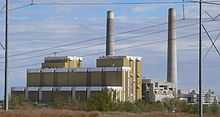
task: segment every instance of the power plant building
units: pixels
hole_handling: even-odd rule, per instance
[[[46,57],[44,63],[42,63],[42,68],[36,69],[27,69],[27,88],[12,88],[12,97],[20,94],[24,96],[28,99],[34,101],[44,101],[42,102],[52,101],[52,97],[54,93],[62,95],[69,99],[77,99],[81,100],[86,99],[93,95],[97,92],[102,91],[107,91],[111,92],[115,99],[119,101],[131,101],[140,100],[142,97],[141,91],[142,77],[142,61],[140,57],[126,56],[108,56],[100,57],[97,61],[97,67],[93,68],[84,68],[79,65],[83,62],[81,57]],[[76,64],[70,64],[74,62]]]
[[[168,18],[168,44],[167,51],[167,81],[157,81],[149,79],[142,79],[142,66],[143,62],[141,57],[131,56],[116,56],[115,53],[114,32],[114,14],[111,10],[107,12],[106,51],[106,56],[102,56],[96,59],[96,67],[91,68],[83,66],[83,58],[74,56],[75,57],[66,56],[56,57],[46,57],[42,64],[41,68],[35,69],[27,69],[27,87],[20,88],[18,87],[12,88],[12,97],[20,95],[25,97],[30,100],[36,102],[45,102],[52,101],[54,96],[58,96],[65,97],[67,101],[70,99],[83,100],[87,99],[94,95],[98,92],[106,91],[111,93],[112,99],[119,101],[127,101],[132,102],[143,99],[150,101],[162,101],[167,98],[175,98],[177,95],[177,65],[176,42],[176,12],[174,8],[170,8]]]
[[[20,96],[24,96],[25,98],[34,102],[48,102],[53,101],[53,96],[60,96],[68,100],[85,100],[96,94],[98,92],[105,91],[109,92],[114,100],[121,101],[128,101],[132,102],[142,99],[142,58],[134,56],[115,56],[114,47],[113,33],[114,19],[114,15],[112,11],[108,11],[107,22],[106,48],[106,56],[99,57],[96,61],[96,67],[91,68],[83,66],[83,58],[74,56],[63,56],[45,57],[44,61],[41,66],[41,68],[27,70],[27,87],[12,87],[11,92],[12,97]]]

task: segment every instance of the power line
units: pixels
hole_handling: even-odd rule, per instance
[[[205,59],[208,55],[208,54],[211,50],[213,46],[213,44],[211,44],[211,45],[206,52],[203,57]],[[219,39],[220,35],[220,33],[218,33],[214,41],[214,43]]]
[[[31,3],[17,7],[9,9],[9,11],[13,11],[25,8],[32,6],[34,5]]]
[[[94,38],[81,41],[67,43],[54,46],[46,48],[34,50],[29,51],[21,53],[20,53],[9,55],[9,57],[17,57],[19,56],[31,54],[39,52],[47,51],[51,49],[58,48],[65,46],[69,46],[74,44],[78,44],[77,45],[82,43],[94,41],[104,38],[106,37],[104,36],[99,36],[101,37],[96,37]],[[144,29],[154,28],[155,27],[167,24],[167,22],[162,22],[164,23],[155,24],[148,26],[147,26],[140,28],[127,31],[118,33],[117,32],[116,36],[119,35],[128,33],[133,32],[140,31]],[[179,21],[183,20],[181,19],[177,20]],[[205,21],[208,22],[210,21]],[[185,20],[187,20],[186,18]],[[2,58],[1,56],[0,58]]]
[[[32,2],[30,3],[16,7],[8,9],[8,11],[13,11],[21,9],[32,6],[34,5]],[[4,13],[3,12],[5,8],[5,5],[0,9],[0,13]]]
[[[217,20],[217,19],[220,15],[220,14],[218,14],[214,17],[207,11],[203,9],[204,12],[207,16],[208,14],[208,18],[209,16],[213,21]]]
[[[127,38],[123,39],[119,39],[114,42],[117,42],[129,40],[136,38],[141,38],[139,37],[147,36],[155,34],[159,34],[160,33],[165,32],[168,30],[166,29],[163,30],[155,31],[154,32],[146,33],[142,35],[134,36]],[[87,46],[86,44],[86,46],[74,48],[66,50],[56,51],[56,53],[61,53],[70,51],[74,51],[84,48],[84,49],[87,48],[93,47],[105,44],[105,42],[101,42],[94,45],[91,45]],[[15,59],[17,60],[21,60],[32,59],[34,57],[39,57],[47,55],[51,55],[55,52],[49,52],[49,53],[37,55],[36,56],[24,57]],[[189,27],[193,26],[193,22],[192,24],[185,25],[177,27],[178,28],[182,28]]]
[[[197,3],[197,1],[187,1],[181,2],[171,1],[169,2],[104,2],[106,3],[102,2],[103,3],[99,2],[85,2],[87,3],[79,2],[44,2],[46,3],[40,2],[34,2],[34,5],[68,5],[72,6],[70,5],[81,6],[83,5],[88,6],[95,6],[106,5],[104,6],[108,5],[106,6],[113,5],[158,5],[162,4],[160,5],[167,4],[184,4],[182,3],[187,4],[185,3],[190,4]]]
[[[69,43],[64,44],[51,47],[37,50],[27,51],[29,52],[20,53],[12,55],[9,55],[9,57],[16,56],[16,57],[20,55],[32,54],[36,52],[46,51],[50,49],[57,48],[70,45],[75,44],[84,43],[85,42],[97,40],[103,38],[105,38],[105,36],[101,36],[103,37],[99,37],[95,38],[82,41],[77,42]],[[148,26],[140,28],[127,31],[118,33],[119,34],[123,34],[127,33],[134,32],[142,30],[146,28],[150,28],[159,26],[167,24],[167,22],[163,22],[165,23],[161,23]],[[1,56],[0,58],[2,58]]]
[[[157,40],[159,41],[155,41],[143,43],[139,44],[141,43],[139,43],[126,47],[118,49],[116,50],[118,51],[127,50],[128,49],[140,47],[145,46],[153,45],[154,44],[163,43],[167,41],[168,40]],[[31,66],[38,65],[41,63],[39,62],[37,63],[30,64],[26,65],[22,65],[16,66],[11,67],[11,69],[15,69],[20,68]],[[104,51],[100,52],[98,52],[87,54],[81,56],[84,57],[85,57],[97,55],[104,53],[106,52]],[[178,39],[183,39],[184,38],[189,39],[187,37],[195,36],[197,34],[189,34],[191,35],[187,35],[179,37]]]
[[[3,50],[5,50],[5,49],[4,45],[0,42],[0,45]]]
[[[203,9],[204,12],[207,16],[208,14],[208,18],[209,17],[214,21],[217,19],[210,14],[210,13]]]
[[[215,44],[215,43],[212,39],[204,25],[202,25],[202,26],[206,33],[208,37],[212,44],[212,47],[213,45],[218,55],[220,56],[220,53],[218,49]]]
[[[139,47],[152,45],[154,44],[163,43],[167,41],[168,40],[157,40],[159,41],[155,41],[143,43],[139,44],[139,43],[135,45],[133,45],[126,47],[118,49],[116,50],[119,51],[126,50],[131,48],[135,48]],[[29,64],[25,65],[15,66],[11,67],[11,69],[19,69],[21,68],[33,66],[41,64],[41,63],[38,62],[38,63]],[[191,34],[185,35],[178,37],[177,36],[177,40],[184,39],[190,39],[187,37],[190,37],[198,35],[200,33],[193,33]],[[86,57],[90,56],[99,55],[103,53],[105,53],[105,51],[101,52],[97,52],[88,54],[82,55],[82,57]],[[218,30],[220,29],[215,29],[217,30],[208,31],[211,32],[220,31]],[[204,31],[203,33],[205,33]]]
[[[54,52],[50,53],[48,53],[35,56],[25,57],[17,59],[15,60],[25,60],[32,59],[34,57],[39,57],[47,55],[52,55]],[[69,51],[78,50],[82,48],[83,47],[78,47],[80,48],[75,48],[67,50],[60,51],[57,53],[61,53]],[[167,30],[159,30],[161,31],[152,32],[149,34],[147,34],[147,35],[153,34],[156,33],[164,32]],[[140,37],[145,36],[146,34],[141,36],[136,36],[132,37],[132,38],[136,38]],[[131,39],[131,38],[127,38],[129,39],[117,40],[115,41],[120,41],[127,40]],[[102,45],[105,43],[98,43],[100,44],[96,44],[96,46]],[[85,46],[84,48],[90,48],[86,46]],[[90,47],[95,47],[93,45]],[[125,31],[128,32],[130,31]]]
[[[53,53],[54,52],[50,52],[48,53],[42,54],[34,56],[29,57],[21,58],[21,60],[30,59],[33,57],[39,57],[45,55],[52,55]],[[143,35],[142,36],[149,35],[156,34],[163,32],[164,32],[168,31],[166,29],[164,30],[156,31],[154,32],[146,33]],[[117,41],[129,40],[133,38],[135,38],[142,37],[140,36],[133,36],[135,37],[118,40],[115,41],[119,42]],[[46,48],[45,50],[53,49],[54,48],[63,47],[64,45],[64,44],[60,45],[54,47]],[[70,43],[65,44],[65,46],[76,44],[78,45],[80,43],[76,42],[71,43],[69,44]],[[26,55],[27,54],[31,54],[35,51],[37,52],[38,50],[33,50],[32,52],[28,52],[22,53]],[[187,25],[186,25],[178,27],[176,28],[181,28],[190,26],[194,26],[191,24]],[[77,48],[71,49],[71,51],[76,50],[80,49],[78,48],[83,48],[81,47]],[[62,53],[66,51],[67,50],[63,50],[63,51],[56,52],[58,53]],[[124,33],[133,32],[131,31],[127,31],[125,32],[121,32]],[[137,29],[136,31],[144,29],[144,28],[139,28],[141,29]],[[19,54],[15,55],[12,56],[20,57],[17,55],[21,55]],[[96,45],[101,45],[105,43],[100,43]],[[91,41],[90,39],[88,40],[84,41],[86,42]],[[44,49],[39,50],[41,51],[44,51]],[[105,38],[104,36],[100,38]],[[88,48],[86,45],[85,48]],[[163,23],[161,24],[165,24],[167,23]],[[93,40],[94,40],[96,39],[91,39]],[[93,45],[90,46],[93,47]],[[156,26],[158,25],[153,25]],[[207,22],[209,22],[208,20]],[[144,27],[146,28],[148,27]],[[19,60],[18,58],[17,60]]]
[[[168,41],[166,40],[158,40],[160,41],[156,41],[144,43],[130,46],[131,47],[125,47],[127,48],[136,47],[140,47],[146,45],[150,45],[159,43]],[[195,36],[199,33],[192,33],[192,34],[181,36],[176,38],[181,39],[187,38],[193,36]],[[82,56],[84,57],[88,56],[102,54],[100,52],[96,53],[98,52],[94,53],[85,55]],[[218,30],[213,30],[208,32],[212,32],[219,31],[219,28]],[[124,50],[126,48],[121,48],[116,51]],[[35,64],[31,64],[33,67],[33,65],[37,65],[37,63]],[[17,68],[16,66],[12,68]],[[25,66],[27,65],[23,65],[21,66]],[[104,52],[105,51],[101,52],[104,53]],[[40,64],[39,62],[38,64]],[[21,67],[17,67],[19,68]]]
[[[168,40],[159,40],[155,41],[149,42],[139,44],[138,42],[137,44],[122,48],[116,50],[118,51],[127,50],[125,49],[135,48],[139,47],[152,45],[154,44],[163,43],[167,41]],[[181,37],[177,37],[177,40],[184,39],[190,39],[187,37],[190,37],[198,35],[200,33],[192,33],[192,34],[180,36]],[[11,67],[11,69],[15,69],[19,68],[32,66],[34,65],[38,65],[41,63],[37,62],[39,63],[30,64],[26,65],[16,66]],[[82,57],[83,57],[98,55],[106,52],[104,51],[102,52],[97,52],[89,54],[82,55]],[[211,32],[219,31],[219,30],[218,28],[217,30],[208,31]]]
[[[215,5],[219,6],[220,4],[220,3],[207,1],[203,1],[202,3],[211,5]]]
[[[161,32],[166,32],[167,30],[168,29],[162,30],[161,30],[153,32],[147,33],[143,35],[134,36],[124,39],[120,39],[115,41],[118,42],[128,40],[134,39],[135,38],[139,38],[145,36],[156,34],[163,33]],[[85,49],[86,48],[94,47],[99,46],[105,44],[104,42],[100,42],[102,43],[98,43],[94,45],[92,45],[80,47],[70,49],[58,51],[57,53],[62,53],[70,51],[76,51],[83,48]],[[31,56],[27,57],[18,58],[15,60],[23,60],[21,61],[31,59],[35,57],[40,57],[48,55],[52,55],[55,53],[53,52],[49,52],[47,53],[46,53],[38,55]],[[189,25],[185,25],[177,27],[177,28],[181,28],[193,26],[192,24],[187,24]],[[215,31],[214,29],[213,31]]]
[[[16,57],[21,55],[32,54],[38,52],[46,51],[52,49],[61,47],[66,46],[72,45],[74,44],[78,44],[76,45],[83,43],[97,40],[105,38],[105,36],[101,36],[99,37],[91,38],[86,40],[74,42],[67,43],[54,46],[46,48],[35,50],[33,50],[21,53],[9,55],[9,57],[13,57],[14,56]],[[152,28],[163,25],[167,24],[167,22],[162,22],[164,23],[155,24],[147,26],[140,28],[135,29],[122,32],[116,33],[115,36],[124,34],[134,32],[140,31],[146,29]],[[178,21],[180,21],[179,19]],[[1,56],[0,58],[2,58]]]

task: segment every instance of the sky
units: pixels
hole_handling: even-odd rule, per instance
[[[26,85],[26,69],[31,68],[39,68],[45,56],[54,56],[55,51],[57,56],[84,56],[84,66],[95,67],[95,61],[99,56],[103,56],[105,48],[106,16],[107,9],[114,11],[116,17],[115,22],[115,28],[116,36],[113,37],[116,41],[116,55],[121,55],[138,56],[142,57],[144,62],[143,67],[143,73],[144,77],[156,80],[166,80],[167,48],[167,14],[168,8],[176,8],[177,12],[177,43],[178,71],[178,87],[181,89],[197,89],[198,79],[198,4],[185,4],[185,20],[182,20],[182,4],[150,5],[100,5],[96,6],[78,5],[49,5],[41,4],[29,6],[23,8],[22,6],[29,4],[31,0],[9,0],[10,8],[18,8],[9,12],[9,87],[9,91],[11,87],[21,87]],[[203,85],[205,90],[211,89],[220,94],[219,78],[220,74],[220,60],[214,48],[213,48],[206,54],[210,47],[211,43],[207,36],[203,31]],[[203,5],[203,24],[207,29],[214,40],[220,32],[220,27],[219,17],[214,22],[208,17],[207,12],[213,17],[217,16],[220,12],[219,6],[207,5]],[[0,99],[3,99],[4,77],[4,51],[0,48]],[[75,3],[73,2],[87,3],[92,1],[88,0],[35,0],[36,3]],[[93,0],[92,2],[105,3],[108,2],[155,2],[155,0]],[[0,42],[4,45],[4,13],[0,11]],[[220,50],[220,40],[216,40],[216,45]],[[4,4],[4,0],[0,0],[0,9]],[[180,2],[183,0],[168,0],[171,1]],[[47,49],[44,51],[37,52],[34,50],[40,50]],[[131,30],[137,30],[127,33],[122,33]],[[165,0],[156,0],[159,2]]]

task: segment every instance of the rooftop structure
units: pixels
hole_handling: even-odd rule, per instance
[[[82,63],[83,59],[82,57],[70,56],[61,56],[57,57],[58,56],[54,57],[45,57],[44,62],[43,64],[42,62],[42,68],[75,68],[82,67]]]

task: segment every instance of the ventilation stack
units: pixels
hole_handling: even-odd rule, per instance
[[[168,19],[168,56],[167,61],[168,59],[167,66],[167,81],[171,83],[174,83],[176,86],[177,76],[177,62],[176,45],[176,12],[174,8],[170,8],[169,10]]]
[[[108,11],[107,14],[107,25],[106,40],[106,56],[113,56],[115,55],[114,44],[113,35],[114,37],[114,15],[113,11]]]

